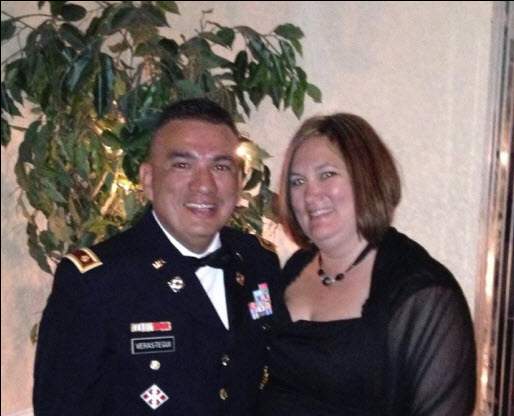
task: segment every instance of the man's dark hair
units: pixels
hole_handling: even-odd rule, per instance
[[[229,112],[214,102],[206,98],[193,98],[175,102],[163,109],[157,120],[154,130],[154,135],[165,125],[171,121],[176,120],[200,120],[216,124],[223,124],[229,127],[238,138],[240,135],[234,121]]]

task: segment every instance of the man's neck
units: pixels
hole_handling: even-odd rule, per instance
[[[221,247],[221,241],[219,232],[214,235],[210,243],[208,244],[206,249],[199,253],[192,250],[187,247],[177,239],[163,226],[154,210],[152,210],[152,214],[157,223],[168,239],[171,243],[181,254],[185,256],[198,257],[198,258],[203,257]]]

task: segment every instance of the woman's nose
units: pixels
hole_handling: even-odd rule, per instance
[[[313,200],[318,199],[321,193],[321,189],[320,184],[316,181],[311,181],[313,180],[306,182],[305,191],[305,196],[306,200]]]

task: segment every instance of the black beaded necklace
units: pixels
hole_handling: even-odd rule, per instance
[[[373,246],[371,243],[368,243],[360,253],[352,264],[343,272],[339,273],[334,277],[332,277],[326,274],[322,267],[322,260],[321,253],[318,254],[318,266],[319,264],[318,275],[320,276],[321,282],[324,286],[329,286],[336,282],[343,280],[346,276],[348,272],[358,265],[359,263],[363,261],[367,254],[372,250]]]

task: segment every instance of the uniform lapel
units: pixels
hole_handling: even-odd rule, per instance
[[[170,242],[162,231],[149,210],[138,224],[133,229],[140,244],[140,250],[137,255],[143,257],[151,284],[157,284],[159,292],[169,298],[170,308],[177,308],[188,314],[193,318],[209,326],[218,326],[224,328],[209,298],[191,266]]]
[[[233,260],[230,265],[225,269],[224,278],[228,315],[231,330],[240,327],[247,313],[246,284],[245,279],[244,260],[241,254],[234,250],[235,245],[229,240],[229,236],[222,230],[221,235],[222,245],[231,253]]]

